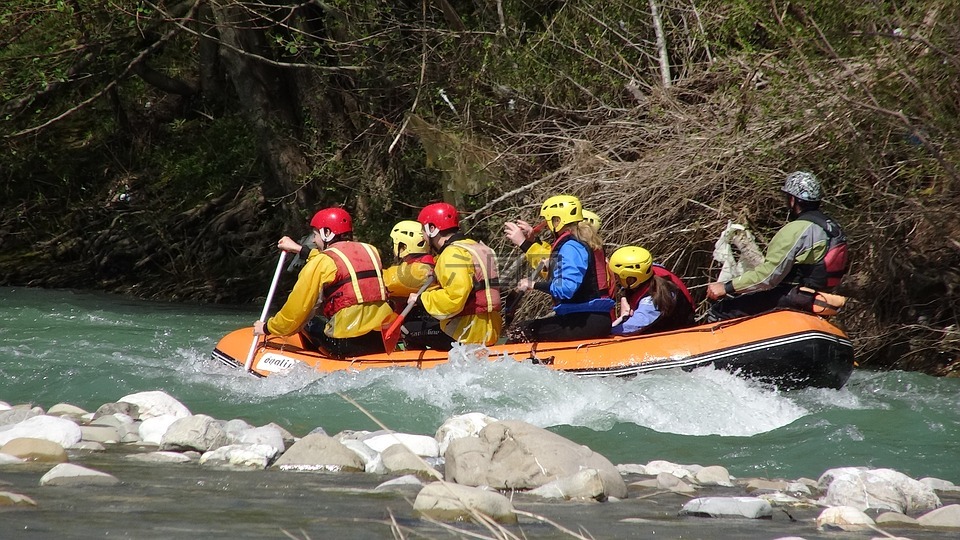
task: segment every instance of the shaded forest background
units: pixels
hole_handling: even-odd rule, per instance
[[[749,225],[761,241],[768,240],[786,218],[778,188],[785,173],[802,168],[816,172],[825,183],[827,211],[846,226],[854,262],[842,291],[853,299],[839,321],[855,340],[861,366],[912,369],[940,375],[960,375],[960,176],[960,4],[951,0],[804,0],[523,0],[370,0],[248,1],[21,0],[0,6],[0,284],[95,289],[176,301],[238,303],[262,301],[276,261],[275,242],[280,235],[300,236],[315,209],[340,204],[353,213],[357,235],[389,253],[388,232],[395,221],[412,218],[423,204],[444,198],[462,208],[470,233],[496,247],[508,275],[524,271],[500,233],[505,219],[535,219],[539,202],[550,194],[573,193],[602,217],[608,252],[623,244],[641,244],[688,281],[698,300],[717,269],[712,246],[730,219]]]

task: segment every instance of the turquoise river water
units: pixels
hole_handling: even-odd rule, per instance
[[[472,362],[457,360],[434,370],[387,369],[322,377],[304,374],[261,380],[210,362],[210,352],[220,337],[232,329],[250,324],[260,312],[257,306],[242,309],[149,302],[93,293],[0,287],[0,400],[13,404],[32,403],[47,408],[63,401],[91,410],[130,393],[163,389],[193,411],[222,419],[242,418],[257,426],[274,421],[300,436],[319,426],[332,434],[344,429],[379,429],[368,417],[340,396],[348,395],[393,430],[431,435],[446,417],[476,410],[501,419],[519,419],[547,428],[594,449],[616,463],[644,463],[656,459],[727,467],[734,477],[817,478],[825,469],[843,466],[887,467],[917,478],[932,476],[960,483],[960,381],[912,373],[857,370],[844,390],[811,389],[783,392],[710,369],[643,376],[632,379],[583,379],[516,362]],[[137,471],[141,488],[122,502],[57,492],[44,509],[45,494],[33,476],[0,470],[0,489],[24,492],[38,500],[38,509],[20,513],[0,512],[0,518],[21,531],[13,537],[37,538],[118,536],[135,538],[214,537],[272,537],[323,538],[333,531],[340,537],[390,537],[383,496],[345,500],[342,494],[371,487],[383,480],[357,475],[325,475],[321,486],[305,482],[303,473],[259,472],[216,472],[195,467],[182,470],[170,465]],[[163,512],[130,513],[136,502],[182,477],[190,478],[174,497],[163,491],[154,502]],[[750,537],[738,528],[725,533],[680,528],[665,537]],[[118,507],[109,517],[64,518],[85,504]],[[605,536],[602,522],[586,528],[597,538]],[[303,509],[352,518],[331,521]],[[202,508],[209,513],[201,521],[186,518]],[[324,497],[326,485],[341,495]],[[270,501],[250,502],[252,497],[267,497]],[[218,486],[192,495],[201,486]],[[437,528],[430,537],[447,537]],[[116,476],[127,470],[115,463]],[[296,506],[288,515],[278,508]],[[92,458],[110,463],[109,455]],[[224,518],[234,512],[245,519]],[[661,538],[648,532],[637,537]]]

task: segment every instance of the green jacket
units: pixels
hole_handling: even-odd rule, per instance
[[[764,261],[755,268],[732,280],[727,287],[728,291],[731,287],[737,294],[750,293],[771,289],[782,284],[794,285],[799,276],[793,271],[796,265],[813,265],[822,262],[828,247],[829,237],[822,227],[812,222],[798,219],[787,224],[778,231],[768,246]]]

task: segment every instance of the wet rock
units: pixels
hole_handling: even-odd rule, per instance
[[[929,477],[918,480],[918,481],[930,487],[936,491],[948,493],[960,493],[960,486],[958,486],[952,482],[936,478]]]
[[[836,506],[824,510],[816,519],[816,524],[819,530],[833,530],[858,531],[872,528],[876,524],[868,515],[858,508],[850,506]]]
[[[74,405],[65,403],[58,403],[50,408],[47,412],[48,415],[53,416],[67,416],[79,418],[89,413],[87,411]]]
[[[282,455],[276,461],[273,466],[285,470],[318,470],[360,472],[364,470],[364,464],[360,457],[341,443],[329,436],[317,433],[308,435],[296,442]]]
[[[826,493],[820,502],[829,506],[850,506],[860,509],[890,510],[907,514],[914,514],[928,511],[941,506],[940,499],[930,487],[891,469],[870,469],[851,467],[827,470],[819,479],[820,492]]]
[[[201,414],[180,418],[171,424],[161,440],[160,450],[194,450],[205,452],[230,444],[230,439],[218,421],[206,415]]]
[[[781,480],[770,480],[753,478],[748,480],[744,488],[747,493],[764,492],[773,492],[786,491],[791,483]]]
[[[929,512],[921,516],[917,520],[921,526],[928,528],[960,529],[960,504],[952,504]]]
[[[605,489],[601,475],[596,469],[584,469],[572,475],[555,480],[530,491],[531,494],[546,498],[557,499],[584,499],[605,500],[607,490]]]
[[[104,416],[118,414],[124,414],[133,418],[136,419],[140,418],[139,408],[134,403],[118,402],[113,403],[107,403],[100,406],[94,414],[94,419]]]
[[[878,526],[887,527],[919,527],[919,522],[915,519],[899,512],[884,512],[875,518],[875,522]]]
[[[280,433],[284,443],[285,447],[289,447],[291,445],[296,442],[297,438],[291,434],[288,430],[279,425],[275,423],[271,422],[261,427],[267,427],[275,429]]]
[[[447,448],[445,469],[447,480],[470,486],[489,486],[499,489],[532,489],[563,477],[570,476],[583,469],[596,468],[603,478],[603,485],[608,491],[605,496],[626,497],[626,486],[618,470],[604,457],[587,448],[546,430],[520,421],[500,421],[489,425],[482,430],[477,438],[469,437],[453,440]]]
[[[119,480],[115,477],[109,474],[84,467],[68,463],[62,463],[57,465],[41,477],[40,482],[40,486],[110,486],[120,484]]]
[[[81,440],[88,441],[111,444],[119,444],[121,437],[116,427],[111,426],[87,425],[89,426],[81,426]]]
[[[661,472],[656,476],[657,486],[658,489],[668,490],[675,493],[692,493],[696,491],[695,488],[690,485],[680,478],[668,472]]]
[[[58,444],[63,447],[69,447],[81,440],[81,431],[79,426],[71,420],[52,416],[41,415],[28,418],[0,432],[0,446],[16,438],[31,438],[44,439]]]
[[[424,485],[418,476],[414,475],[406,475],[392,479],[382,483],[375,488],[374,491],[408,491],[419,492]]]
[[[23,459],[0,451],[0,465],[6,465],[23,463],[24,461]]]
[[[432,437],[420,435],[401,433],[385,433],[361,438],[360,440],[371,448],[381,453],[388,448],[394,445],[399,444],[403,445],[416,455],[423,457],[435,457],[439,456],[439,443]]]
[[[163,464],[172,463],[188,463],[192,461],[191,457],[183,453],[166,451],[157,451],[141,454],[133,454],[126,456],[126,459],[139,462]]]
[[[265,469],[270,462],[277,454],[277,450],[275,446],[264,444],[235,444],[220,447],[205,453],[200,457],[199,464],[211,466],[225,466],[252,469]]]
[[[410,474],[417,474],[428,478],[437,479],[441,478],[441,475],[427,464],[421,457],[415,454],[403,444],[394,444],[381,452],[381,456],[384,467],[389,473]]]
[[[142,442],[159,446],[164,436],[172,424],[180,419],[174,415],[166,414],[165,415],[155,416],[141,422],[138,427],[138,434]]]
[[[750,497],[705,497],[692,500],[685,504],[680,512],[681,516],[686,515],[700,517],[710,517],[717,518],[740,517],[752,519],[772,518],[772,507],[768,502],[758,498]]]
[[[50,463],[63,463],[68,461],[68,457],[64,448],[59,444],[44,439],[28,438],[18,438],[10,441],[0,447],[0,453],[5,454],[19,458],[25,461],[30,461]]]
[[[35,500],[25,495],[7,491],[0,491],[0,507],[19,506],[30,506],[34,507],[38,505]]]
[[[414,503],[414,511],[419,515],[442,521],[475,521],[475,514],[481,514],[501,523],[513,524],[517,522],[517,517],[509,500],[504,496],[498,493],[477,488],[437,481],[429,484],[420,490]]]
[[[67,449],[75,451],[98,452],[102,452],[106,450],[106,448],[102,443],[94,441],[86,441],[82,440],[77,443],[71,446]]]
[[[617,464],[616,467],[618,471],[622,474],[626,474],[647,475],[645,466],[640,464]]]
[[[364,463],[364,471],[368,473],[377,474],[382,474],[386,472],[380,452],[374,450],[362,442],[356,439],[346,439],[340,442],[346,447],[357,454]]]
[[[242,419],[231,419],[223,424],[223,429],[230,437],[232,441],[239,442],[239,439],[242,434],[247,431],[255,427]]]
[[[286,448],[282,434],[276,427],[270,426],[263,426],[265,427],[251,428],[239,434],[237,441],[238,444],[255,445],[267,445],[273,447],[277,455],[282,454]]]
[[[439,455],[443,455],[451,441],[457,439],[465,437],[477,437],[482,429],[488,425],[497,421],[497,419],[478,412],[473,412],[466,414],[450,417],[438,428],[435,435],[435,439],[439,444]]]
[[[189,417],[191,413],[187,407],[173,397],[162,391],[146,391],[125,396],[116,401],[118,402],[129,403],[137,406],[139,413],[139,420],[145,420],[157,416],[168,414],[181,418]]]
[[[43,415],[44,413],[43,409],[39,407],[29,408],[12,408],[2,412],[0,412],[0,427],[19,424],[27,419]]]
[[[653,460],[644,466],[645,472],[644,474],[654,476],[664,473],[668,473],[692,483],[695,481],[695,473],[703,468],[697,465],[681,465],[663,460]]]
[[[701,469],[694,474],[694,478],[697,484],[704,486],[715,486],[732,487],[733,485],[729,472],[725,467],[719,466],[708,466]]]

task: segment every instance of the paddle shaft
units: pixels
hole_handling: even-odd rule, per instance
[[[268,312],[280,277],[287,254],[287,251],[282,251],[277,264],[271,285],[262,310],[259,320],[265,323]],[[246,359],[244,367],[245,371],[250,371],[252,363],[259,341],[259,335],[254,335],[252,343]]]
[[[393,351],[398,340],[393,338],[399,333],[399,328],[407,315],[412,309],[416,303],[415,299],[414,301],[408,301],[407,304],[398,316],[382,334],[382,337],[387,354]],[[416,293],[418,298],[435,280],[435,276],[431,275],[423,284]]]

